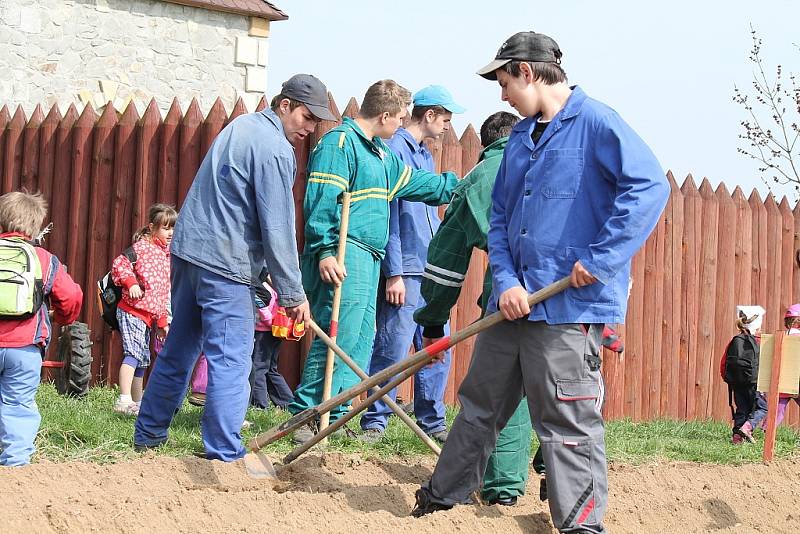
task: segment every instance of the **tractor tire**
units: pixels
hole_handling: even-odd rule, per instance
[[[58,361],[64,362],[64,366],[58,369],[55,385],[58,392],[63,395],[80,398],[85,396],[88,392],[91,375],[91,366],[93,359],[91,353],[92,342],[90,336],[90,331],[87,324],[79,322],[75,322],[63,328],[58,345]]]

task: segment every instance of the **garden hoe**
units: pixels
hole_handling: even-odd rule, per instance
[[[253,438],[248,445],[253,454],[266,445],[283,437],[341,404],[350,400],[392,378],[386,385],[370,395],[367,400],[316,435],[309,442],[296,448],[284,459],[284,463],[290,462],[343,425],[350,419],[362,411],[410,376],[430,362],[434,355],[453,346],[470,337],[504,320],[501,312],[496,312],[475,322],[451,336],[443,338],[411,356],[392,365],[315,407],[305,410],[279,425]],[[528,296],[528,304],[532,306],[566,289],[571,284],[568,276]]]

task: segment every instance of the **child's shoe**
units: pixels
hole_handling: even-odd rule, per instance
[[[743,440],[743,438],[740,434],[736,433],[735,432],[732,436],[732,442],[735,446],[736,445],[742,444]]]
[[[187,401],[192,405],[201,407],[205,406],[206,398],[206,394],[204,393],[193,392],[188,395]]]
[[[114,412],[126,415],[138,416],[139,408],[139,403],[118,398],[113,407]]]
[[[747,420],[740,428],[738,432],[741,436],[745,440],[751,443],[755,441],[752,435],[753,429],[751,423]]]

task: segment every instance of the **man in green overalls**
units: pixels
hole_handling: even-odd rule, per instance
[[[441,225],[430,243],[421,291],[427,304],[414,314],[415,321],[423,327],[423,338],[427,346],[429,340],[444,337],[443,325],[448,321],[451,308],[456,304],[470,264],[473,248],[487,250],[488,215],[491,207],[491,193],[511,129],[520,119],[516,115],[505,112],[497,112],[486,119],[480,129],[481,144],[484,148],[477,164],[457,187]],[[527,402],[524,398],[498,437],[495,449],[488,462],[484,477],[481,496],[488,504],[515,505],[518,496],[524,494],[528,476],[528,466],[532,428]],[[480,305],[484,312],[492,287],[491,273],[487,267]]]
[[[388,238],[389,201],[399,198],[439,205],[448,203],[458,180],[454,173],[436,174],[407,166],[381,140],[390,138],[398,128],[411,100],[410,92],[392,80],[382,80],[372,85],[367,91],[357,119],[345,118],[342,124],[328,132],[319,142],[310,156],[304,205],[305,223],[305,245],[301,262],[304,288],[310,300],[313,318],[325,329],[330,323],[334,287],[343,283],[337,343],[362,369],[367,369],[374,339],[375,314],[380,265]],[[294,401],[288,408],[291,413],[296,414],[321,402],[327,347],[319,340],[315,340],[306,359],[301,382],[296,391]],[[345,264],[343,269],[336,260],[341,210],[341,196],[346,190],[352,194]],[[358,378],[349,368],[336,362],[331,390],[332,397],[358,382]],[[314,425],[306,425],[294,433],[295,443],[302,443],[311,438],[316,430]],[[349,409],[344,403],[331,412],[332,422]]]

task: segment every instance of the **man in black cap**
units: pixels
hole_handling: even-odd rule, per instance
[[[286,81],[269,109],[240,116],[223,129],[212,144],[197,173],[179,214],[171,245],[172,311],[171,331],[149,379],[135,427],[134,444],[138,450],[156,447],[166,442],[169,425],[186,392],[191,371],[199,354],[204,353],[208,364],[208,384],[201,428],[207,458],[232,461],[245,455],[240,433],[249,399],[249,375],[253,345],[254,320],[253,287],[261,282],[261,273],[266,267],[278,295],[278,302],[296,322],[309,318],[309,306],[302,286],[295,234],[295,213],[292,189],[297,168],[293,146],[312,132],[320,120],[336,120],[328,108],[327,88],[312,75],[299,74]]]
[[[599,366],[603,324],[624,322],[631,259],[653,230],[668,199],[669,188],[661,167],[649,148],[613,109],[591,98],[578,86],[570,87],[561,66],[561,50],[552,38],[533,32],[521,32],[506,40],[493,61],[477,73],[499,83],[502,97],[524,117],[512,130],[494,183],[487,239],[493,287],[486,312],[500,311],[506,320],[478,335],[469,370],[459,390],[460,410],[430,481],[417,491],[413,515],[420,516],[466,502],[479,485],[497,437],[525,395],[546,465],[548,498],[553,524],[562,533],[602,533],[608,493],[602,405],[604,390]],[[572,287],[530,308],[527,295],[569,275]]]

